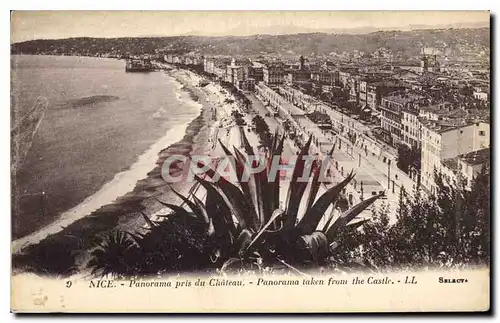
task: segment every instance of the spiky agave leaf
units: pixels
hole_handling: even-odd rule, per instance
[[[303,160],[303,156],[308,155],[310,146],[312,141],[312,135],[300,152],[297,158],[294,169],[292,177],[290,181],[289,187],[286,200],[286,210],[285,229],[289,229],[295,226],[298,210],[305,190],[307,186],[308,182],[299,182],[298,178],[303,175],[305,167],[305,161]]]
[[[307,210],[311,208],[316,198],[317,193],[321,184],[319,181],[319,179],[321,172],[320,168],[321,166],[317,160],[314,160],[313,163],[312,169],[314,174],[311,183],[308,200],[307,202],[306,209]]]
[[[254,174],[248,172],[248,170],[246,166],[248,162],[245,156],[235,147],[233,147],[235,152],[236,158],[238,164],[245,168],[244,174],[248,176],[248,181],[241,181],[240,185],[245,188],[244,191],[248,201],[253,203],[253,207],[256,217],[252,220],[254,232],[259,230],[261,226],[264,221],[264,201],[263,186],[259,177]],[[257,166],[257,161],[253,161],[253,167]]]
[[[170,186],[171,191],[175,193],[183,202],[183,203],[187,204],[194,214],[201,219],[203,219],[202,211],[199,208],[195,203],[191,201],[186,197],[181,194],[171,187]]]
[[[348,175],[344,180],[328,190],[321,196],[311,208],[306,211],[303,217],[297,226],[297,229],[301,235],[309,234],[315,230],[319,223],[325,212],[331,204],[335,202],[343,188],[355,177],[352,171]]]
[[[229,235],[231,244],[238,235],[236,224],[233,219],[232,215],[234,207],[227,199],[223,193],[222,195],[220,189],[217,189],[215,185],[207,181],[196,175],[195,174],[195,178],[207,191],[207,200],[210,195],[211,203],[211,208],[216,208],[221,216],[220,220],[222,220],[217,223],[221,225],[221,230],[228,230]]]
[[[245,211],[242,215],[244,218],[246,224],[253,232],[257,231],[261,224],[261,222],[257,214],[258,210],[254,207],[252,207],[253,197],[256,192],[251,191],[255,189],[250,187],[249,182],[241,180],[246,166],[246,160],[244,156],[234,147],[237,158],[225,147],[223,143],[219,140],[219,142],[224,151],[227,156],[232,158],[236,162],[233,166],[239,180],[239,183],[243,193],[243,198],[236,192],[234,192],[235,198],[242,204],[241,206]]]
[[[243,145],[248,156],[249,155],[254,155],[254,151],[246,136],[245,132],[241,126],[240,129],[240,134]]]
[[[214,188],[222,190],[222,195],[229,204],[228,205],[235,216],[237,217],[239,225],[243,228],[249,228],[255,232],[260,222],[258,221],[251,204],[247,197],[236,185],[222,177],[218,172],[209,167],[207,168],[206,173],[211,179],[218,178],[218,180],[213,183]],[[239,182],[244,186],[244,182]],[[231,208],[233,205],[235,208]]]
[[[240,184],[241,184],[241,180],[243,173],[245,164],[238,163],[233,165],[232,164],[234,171],[235,171]],[[221,146],[226,156],[230,157],[236,161],[236,159],[229,149],[224,145],[220,139],[218,139],[219,143]]]
[[[253,230],[253,227],[248,225],[247,220],[253,220],[252,214],[251,207],[247,202],[242,193],[237,187],[229,185],[225,182],[218,183],[212,184],[214,189],[219,192],[224,201],[228,206],[232,214],[237,218],[237,223],[235,223],[235,227],[239,227],[239,231],[246,228]]]
[[[275,209],[275,204],[273,195],[274,193],[273,187],[270,182],[268,178],[267,172],[265,167],[264,170],[255,175],[259,186],[262,193],[262,218],[261,225],[267,222],[271,218],[272,214]],[[267,162],[261,159],[260,163],[265,163]]]
[[[208,212],[205,206],[201,200],[194,195],[193,196],[193,200],[197,207],[200,213],[200,217],[203,221],[206,226],[206,232],[207,236],[211,237],[215,234],[215,230],[212,218],[209,217]]]
[[[243,229],[245,230],[242,230],[235,243],[234,248],[235,246],[235,251],[238,255],[242,256],[244,251],[246,250],[251,242],[252,238],[252,233],[247,229]]]
[[[174,211],[174,215],[182,220],[183,224],[186,226],[190,223],[191,218],[196,218],[196,216],[189,212],[184,208],[180,206],[173,204],[164,202],[158,199],[157,200],[158,202],[164,206]],[[160,217],[169,217],[172,215],[170,214],[166,215],[157,215]]]
[[[326,231],[330,226],[333,222],[332,222],[334,217],[334,213],[336,209],[338,200],[337,202],[336,200],[333,204],[332,202],[332,209],[329,216],[328,215],[327,220],[325,224],[321,230],[322,232],[326,232]]]
[[[184,203],[188,205],[198,220],[199,220],[203,223],[206,229],[206,235],[211,236],[214,234],[213,224],[211,220],[208,215],[208,213],[202,201],[197,198],[196,195],[192,194],[193,201],[191,201],[186,197],[176,191],[172,187],[172,191],[183,200]],[[163,205],[170,208],[175,212],[183,216],[191,218],[191,213],[187,212],[184,208],[170,204],[159,201]]]
[[[273,142],[273,146],[271,150],[270,149],[270,154],[268,160],[268,166],[269,166],[274,156],[280,156],[280,158],[283,151],[285,138],[286,138],[285,134],[284,133],[278,141],[277,137],[275,142]],[[276,137],[277,135],[277,130],[276,132]]]
[[[205,201],[205,207],[215,230],[214,239],[220,243],[221,249],[219,253],[216,258],[218,259],[223,256],[228,252],[228,248],[223,248],[228,245],[229,245],[233,242],[233,238],[231,234],[231,228],[226,222],[226,217],[225,213],[230,213],[229,208],[225,204],[221,204],[218,200],[217,192],[212,189],[207,191]]]
[[[143,217],[145,221],[148,225],[151,228],[155,226],[155,222],[154,224],[153,222],[146,214],[141,211],[140,213]]]
[[[266,185],[266,199],[264,199],[268,202],[266,205],[266,214],[271,214],[276,209],[280,207],[280,178],[279,173],[274,179],[270,180],[268,178]],[[284,133],[280,140],[274,144],[268,159],[267,171],[269,172],[272,160],[277,155],[281,160],[281,155],[283,150],[285,137]],[[273,225],[274,229],[277,229],[279,224],[275,224],[277,225]],[[275,136],[278,134],[277,130]],[[268,219],[266,217],[266,222]]]
[[[351,222],[346,225],[346,229],[351,230],[356,230],[362,226],[366,223],[371,221],[371,219],[369,217],[368,219],[364,219],[354,223]]]
[[[270,181],[268,177],[268,160],[260,157],[257,161],[253,161],[253,167],[262,167],[263,169],[257,173],[253,173],[249,174],[251,178],[249,182],[250,186],[253,184],[255,185],[255,190],[257,193],[257,210],[259,215],[260,225],[257,230],[265,223],[271,218],[273,212],[279,205],[273,195],[275,191],[273,186],[275,182]],[[272,147],[267,147],[270,149]]]
[[[362,201],[354,206],[350,209],[343,213],[326,231],[326,235],[330,241],[334,241],[333,240],[336,234],[339,229],[345,226],[355,218],[359,214],[369,206],[372,204],[379,198],[385,194],[384,192],[377,195],[373,196],[368,199]]]
[[[259,231],[248,245],[247,250],[246,248],[247,251],[251,250],[251,247],[260,241],[263,234],[276,219],[284,214],[283,210],[279,209],[276,209],[271,217],[268,221]]]

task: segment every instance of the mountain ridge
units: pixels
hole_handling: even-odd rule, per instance
[[[93,55],[97,53],[143,53],[172,52],[182,53],[195,52],[211,55],[257,55],[289,52],[294,55],[322,55],[334,52],[349,52],[356,50],[371,53],[380,48],[385,48],[395,53],[402,53],[408,57],[418,55],[422,47],[434,47],[453,56],[465,52],[489,52],[490,44],[490,28],[444,29],[429,29],[406,31],[393,30],[389,31],[378,31],[366,34],[330,34],[317,32],[282,35],[220,36],[192,36],[144,37],[110,38],[96,38],[86,37],[51,40],[35,40],[11,44],[11,53],[47,53],[52,54],[73,53]]]
[[[344,34],[366,34],[381,31],[391,31],[395,30],[400,31],[425,30],[434,29],[447,29],[451,28],[455,29],[488,28],[490,24],[489,22],[462,22],[460,23],[433,25],[417,24],[419,25],[412,24],[405,27],[384,27],[364,26],[348,28],[311,28],[302,26],[290,25],[278,25],[261,27],[249,26],[242,26],[246,29],[255,30],[251,32],[244,32],[238,31],[238,28],[233,28],[225,33],[211,34],[196,30],[181,35],[184,36],[244,36],[267,35],[284,35],[310,33]]]

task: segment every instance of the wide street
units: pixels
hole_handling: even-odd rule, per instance
[[[387,182],[387,176],[380,169],[373,166],[373,164],[368,162],[366,157],[361,157],[361,164],[360,161],[360,151],[348,144],[343,138],[339,137],[338,141],[342,141],[342,144],[337,144],[333,156],[333,163],[337,162],[338,166],[332,172],[332,183],[340,182],[352,169],[357,174],[347,189],[347,194],[351,193],[353,196],[354,203],[360,202],[361,193],[361,186],[363,189],[363,198],[365,199],[383,190],[386,192],[387,199],[381,199],[373,205],[380,206],[382,203],[388,205],[391,215],[391,221],[395,221],[395,213],[398,207],[399,189],[395,189],[394,193],[392,193],[392,183],[389,189]],[[281,127],[280,121],[271,116],[265,116],[269,111],[258,98],[251,94],[246,95],[252,102],[253,109],[264,118],[273,133],[277,127]],[[323,131],[311,122],[308,125],[307,131],[309,131],[316,137],[324,136]],[[371,211],[367,210],[360,216],[371,216]],[[336,141],[337,136],[331,135],[326,135],[330,137],[332,142]],[[290,142],[288,146],[294,145],[288,140]],[[322,152],[328,153],[326,150]]]

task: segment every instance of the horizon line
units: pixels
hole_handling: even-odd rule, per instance
[[[61,38],[40,38],[11,42],[11,45],[33,41],[48,40],[61,40],[81,38],[108,39],[140,38],[158,38],[181,37],[198,37],[213,38],[236,37],[245,38],[243,37],[264,36],[281,36],[290,35],[313,34],[338,35],[367,35],[380,32],[406,32],[426,30],[472,29],[476,29],[491,28],[488,22],[488,26],[468,27],[438,27],[441,25],[427,25],[428,29],[424,26],[417,28],[401,29],[403,28],[381,28],[373,31],[356,33],[342,32],[310,31],[274,34],[270,33],[261,33],[237,35],[235,34],[213,34],[199,35],[195,34],[196,31],[182,34],[164,35],[148,35],[126,36],[73,36]],[[363,27],[344,28],[346,29],[338,28],[331,28],[333,29],[352,30],[368,28],[375,28],[370,26],[361,26]],[[306,27],[301,27],[291,25],[288,27],[308,28]]]

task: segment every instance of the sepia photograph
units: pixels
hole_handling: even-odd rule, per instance
[[[491,168],[490,11],[15,11],[11,12],[10,52],[11,306],[13,312],[151,312],[170,313],[413,312],[490,311],[491,215]]]

